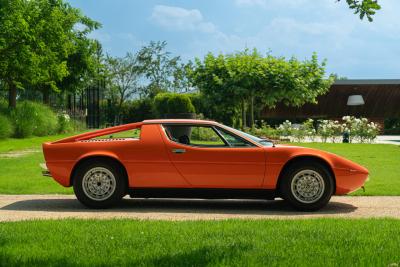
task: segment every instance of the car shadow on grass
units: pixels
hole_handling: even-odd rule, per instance
[[[112,213],[179,213],[196,214],[232,214],[255,215],[292,215],[307,214],[307,212],[300,212],[295,210],[284,201],[279,199],[274,201],[260,200],[211,200],[189,199],[130,199],[126,198],[117,206],[112,208],[99,210],[86,208],[75,199],[68,198],[64,199],[37,199],[17,201],[0,208],[0,210],[29,211],[59,212]],[[331,201],[327,206],[320,210],[312,213],[315,214],[344,214],[354,212],[358,207],[346,203]]]

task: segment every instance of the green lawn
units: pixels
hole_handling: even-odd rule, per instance
[[[46,177],[42,176],[39,164],[44,162],[43,154],[41,152],[37,152],[22,157],[14,158],[0,158],[0,194],[43,194],[47,193],[54,194],[52,193],[68,194],[73,192],[71,188],[66,188],[58,184],[50,177]]]
[[[390,219],[347,220],[335,219],[311,219],[309,220],[238,220],[216,221],[188,221],[182,222],[160,221],[114,220],[103,221],[89,220],[30,221],[11,223],[0,223],[0,266],[180,266],[387,266],[395,263],[400,264],[400,220]]]
[[[343,156],[368,168],[370,172],[370,180],[366,185],[366,193],[360,190],[354,193],[356,195],[400,195],[400,146],[396,145],[376,144],[344,144],[340,143],[336,144],[328,143],[303,143],[298,145],[315,148],[331,152]]]
[[[335,153],[341,155],[367,167],[370,171],[370,176],[371,180],[366,184],[366,192],[358,191],[353,194],[358,195],[400,195],[400,146],[392,145],[364,144],[334,144],[312,143],[302,143],[297,145],[299,145],[317,148]],[[51,178],[43,177],[39,166],[44,160],[41,152],[36,152],[17,158],[2,158],[0,155],[0,194],[34,194],[57,193],[72,193],[73,190],[64,188],[56,183]],[[0,153],[10,151],[14,151],[26,149],[41,149],[41,143],[46,141],[59,139],[65,137],[65,135],[59,135],[48,137],[37,137],[26,139],[11,139],[0,141]]]
[[[0,153],[5,152],[20,150],[29,149],[41,149],[41,144],[48,141],[53,141],[67,137],[72,135],[74,134],[62,134],[58,135],[39,137],[33,137],[22,139],[17,139],[11,138],[3,140],[0,140]]]
[[[0,156],[0,194],[30,194],[53,193],[72,193],[71,188],[65,188],[59,185],[50,178],[42,176],[39,164],[44,162],[42,152],[34,152],[21,157],[13,158],[5,158]],[[8,153],[23,150],[32,149],[41,151],[41,144],[44,142],[57,140],[73,135],[71,134],[60,134],[62,135],[57,135],[41,137],[34,137],[23,139],[8,139],[0,141],[0,153]]]

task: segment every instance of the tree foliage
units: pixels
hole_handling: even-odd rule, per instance
[[[82,14],[79,9],[74,8],[62,0],[0,0],[0,78],[6,85],[9,91],[9,105],[14,108],[16,104],[17,89],[40,85],[40,90],[59,90],[58,85],[62,80],[70,75],[71,68],[68,64],[68,60],[74,60],[70,56],[82,51],[82,42],[87,41],[86,37],[89,32],[101,25]]]
[[[346,1],[350,8],[354,10],[354,14],[358,14],[361,20],[365,17],[367,17],[368,21],[372,22],[373,20],[372,16],[377,12],[375,11],[380,10],[381,6],[379,5],[377,0],[346,0]],[[341,0],[337,0],[338,2]]]
[[[139,81],[142,75],[141,68],[139,65],[137,55],[129,53],[125,57],[121,58],[108,56],[105,61],[106,68],[107,88],[107,96],[113,104],[117,104],[117,111],[116,115],[118,119],[121,114],[124,102],[135,94],[139,92]]]
[[[320,65],[315,53],[310,60],[300,61],[295,58],[286,59],[282,57],[277,58],[270,55],[263,56],[255,50],[251,51],[246,51],[232,54],[214,56],[211,52],[205,56],[204,60],[196,59],[194,68],[191,74],[193,84],[198,87],[215,111],[213,117],[227,123],[226,118],[220,117],[227,113],[236,117],[240,110],[242,114],[242,127],[246,127],[247,112],[250,108],[250,127],[254,122],[254,115],[256,110],[265,106],[272,107],[279,102],[294,106],[300,106],[305,103],[316,102],[316,97],[328,91],[334,78],[325,79],[325,60]]]
[[[182,64],[179,56],[172,56],[170,52],[166,51],[166,47],[167,43],[165,41],[161,42],[155,42],[151,41],[148,45],[141,48],[138,53],[138,60],[141,66],[144,76],[147,80],[147,84],[142,89],[141,95],[145,97],[149,96],[154,97],[157,93],[169,91],[175,92],[185,90],[188,88],[188,82],[186,78],[186,65]]]

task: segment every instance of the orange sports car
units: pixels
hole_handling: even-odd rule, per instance
[[[142,122],[123,125],[78,135],[53,142],[43,143],[43,150],[46,162],[44,175],[53,177],[57,182],[66,187],[73,186],[76,196],[81,203],[92,208],[106,208],[115,204],[128,194],[134,198],[168,198],[273,199],[280,196],[298,210],[316,210],[325,206],[333,194],[342,195],[354,191],[363,186],[368,177],[368,169],[334,154],[314,149],[287,145],[275,145],[271,142],[212,121],[198,120],[147,120]]]

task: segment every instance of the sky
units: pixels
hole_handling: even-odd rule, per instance
[[[164,41],[168,43],[167,50],[187,61],[196,57],[203,58],[208,52],[219,53],[228,53],[255,48],[263,53],[270,53],[275,56],[296,57],[301,60],[310,58],[313,52],[316,52],[320,60],[327,59],[327,72],[352,79],[400,79],[400,0],[378,0],[382,8],[375,16],[372,24],[366,20],[361,21],[348,7],[344,0],[276,0],[107,0],[69,0],[72,6],[80,8],[84,14],[101,23],[103,27],[90,34],[102,43],[104,51],[113,56],[123,56],[128,52],[134,52],[151,41]]]

